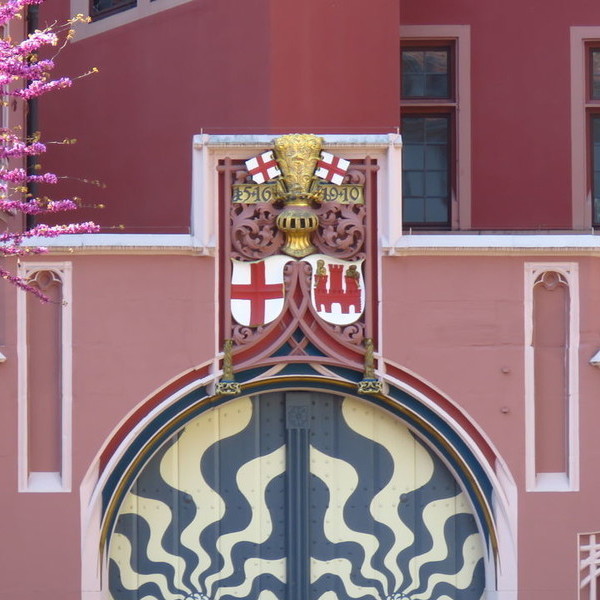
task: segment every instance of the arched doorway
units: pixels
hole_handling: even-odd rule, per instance
[[[321,392],[289,392],[273,392],[239,398],[202,412],[171,436],[146,463],[120,505],[108,549],[108,587],[113,600],[205,598],[216,599],[313,600],[389,598],[479,600],[485,591],[484,545],[469,501],[448,468],[397,416],[364,400]]]

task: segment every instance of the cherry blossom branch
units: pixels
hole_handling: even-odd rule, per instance
[[[16,101],[30,101],[47,93],[72,86],[73,78],[66,77],[53,78],[52,74],[57,56],[74,35],[74,23],[87,20],[80,14],[63,24],[54,24],[44,29],[34,31],[21,40],[14,41],[8,36],[0,39],[0,103],[7,104],[6,98],[12,98]],[[60,178],[54,173],[42,172],[39,163],[29,168],[23,168],[24,159],[39,156],[47,151],[47,143],[41,142],[39,132],[24,134],[20,128],[0,129],[0,211],[9,215],[42,215],[73,210],[81,206],[80,198],[53,199],[46,196],[37,197],[29,193],[31,184],[57,184]],[[43,254],[49,251],[38,241],[70,234],[93,233],[99,232],[99,227],[92,222],[53,225],[39,224],[25,231],[0,230],[0,258],[16,257]],[[0,7],[0,28],[15,19],[21,18],[28,6],[41,4],[44,0],[6,0]],[[35,285],[31,285],[26,279],[1,267],[0,277],[18,288],[31,293],[45,302],[49,300]],[[40,59],[38,54],[51,48],[56,48],[51,58]],[[84,77],[98,70],[94,68],[76,78]],[[64,140],[56,143],[71,144],[75,140]]]

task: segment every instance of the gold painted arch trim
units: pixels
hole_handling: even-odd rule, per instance
[[[197,414],[233,399],[269,391],[301,390],[312,391],[319,391],[359,398],[366,401],[375,403],[399,417],[425,443],[440,456],[442,450],[447,455],[442,457],[466,490],[474,506],[475,512],[488,535],[489,545],[496,561],[498,553],[498,538],[491,500],[485,492],[482,484],[465,458],[444,435],[425,418],[387,393],[382,393],[365,396],[356,393],[356,382],[319,376],[275,376],[251,381],[242,384],[240,394],[234,397],[216,394],[203,397],[179,412],[172,418],[168,420],[149,437],[127,467],[107,502],[101,523],[100,552],[104,555],[114,522],[124,498],[142,467],[171,435],[175,433]],[[392,385],[399,392],[419,402],[416,398],[407,392]],[[474,454],[470,460],[478,460]]]

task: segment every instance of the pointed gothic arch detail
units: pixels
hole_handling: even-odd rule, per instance
[[[399,417],[416,437],[442,461],[454,476],[473,510],[483,541],[487,585],[499,590],[516,578],[516,559],[514,549],[514,534],[516,527],[516,511],[513,498],[514,484],[501,459],[469,418],[454,404],[411,374],[389,364],[386,393],[361,397]],[[119,508],[143,466],[166,440],[199,415],[230,400],[210,393],[216,378],[209,374],[209,366],[189,372],[165,387],[142,404],[125,420],[106,444],[81,488],[90,501],[84,509],[84,553],[98,557],[98,570],[84,574],[84,589],[91,589],[85,580],[94,580],[100,588],[100,575],[106,568],[106,550]],[[356,383],[361,377],[360,372],[341,368],[320,370],[308,365],[287,365],[275,369],[256,369],[238,374],[243,388],[242,397],[277,391],[284,392],[302,390],[361,398],[356,392]]]

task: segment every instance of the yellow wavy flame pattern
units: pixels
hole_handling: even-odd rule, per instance
[[[423,518],[434,544],[425,552],[410,559],[408,573],[403,573],[397,563],[397,555],[414,543],[414,534],[399,517],[399,505],[403,494],[411,492],[426,484],[433,476],[434,466],[428,451],[419,443],[402,422],[381,409],[357,399],[345,398],[342,405],[342,415],[348,426],[358,434],[385,446],[393,460],[393,474],[387,485],[374,496],[369,508],[372,518],[395,532],[395,540],[383,563],[394,576],[394,588],[387,592],[390,596],[406,582],[403,592],[412,600],[429,600],[434,586],[439,582],[447,582],[462,590],[471,582],[477,564],[484,555],[480,535],[474,534],[465,539],[462,548],[453,550],[463,556],[463,567],[455,574],[429,574],[424,590],[421,585],[421,571],[424,565],[445,559],[450,551],[444,531],[449,519],[458,514],[473,512],[464,493],[431,502],[423,508]],[[211,559],[199,543],[200,535],[209,526],[220,521],[225,513],[225,501],[204,479],[198,465],[203,454],[217,442],[240,433],[251,422],[253,407],[250,398],[242,398],[205,412],[186,425],[177,442],[168,449],[160,464],[160,476],[171,486],[188,494],[199,509],[191,523],[180,532],[180,544],[198,555],[199,563],[190,577],[195,582]],[[206,595],[215,600],[226,594],[243,598],[248,595],[257,576],[269,572],[283,583],[286,578],[286,560],[247,559],[243,565],[245,577],[241,586],[219,587],[218,583],[240,567],[233,564],[232,551],[239,542],[263,543],[273,531],[270,511],[266,504],[266,489],[270,482],[285,471],[285,446],[269,454],[250,460],[239,469],[236,480],[240,491],[253,509],[251,522],[242,530],[223,534],[219,539],[218,550],[223,560],[221,570],[206,579]],[[182,600],[169,589],[188,590],[181,576],[184,570],[184,559],[166,551],[160,542],[174,516],[170,506],[160,501],[138,496],[132,491],[126,496],[119,515],[133,514],[146,521],[150,527],[150,538],[145,552],[151,561],[170,564],[174,567],[175,579],[168,583],[164,574],[143,574],[135,571],[131,539],[115,532],[110,540],[109,557],[118,567],[125,589],[134,590],[151,581],[158,586],[165,600]],[[375,535],[352,530],[344,520],[344,507],[359,483],[357,474],[352,465],[322,452],[310,446],[310,471],[328,487],[331,501],[326,511],[323,527],[326,538],[333,543],[353,540],[365,550],[360,570],[364,577],[380,582],[385,590],[388,586],[386,576],[371,565],[380,543]],[[367,593],[378,599],[378,590],[355,585],[350,576],[352,564],[343,558],[324,561],[311,558],[311,582],[332,571],[342,579],[349,598],[361,598]],[[263,589],[257,600],[278,600],[273,592]],[[335,593],[328,591],[315,600],[337,600]],[[199,590],[189,590],[190,597]]]

